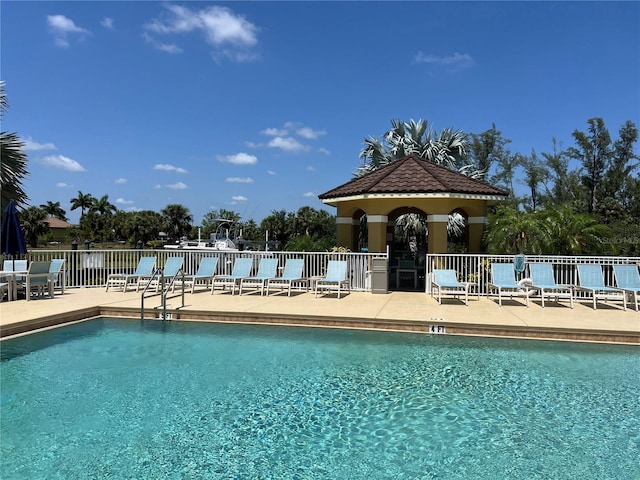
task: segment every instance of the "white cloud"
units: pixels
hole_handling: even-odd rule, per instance
[[[168,164],[155,164],[153,168],[154,170],[158,170],[174,172],[184,174],[189,173],[186,169]]]
[[[52,168],[56,168],[68,171],[75,172],[83,172],[87,170],[80,164],[76,161],[62,155],[52,155],[50,156],[44,157],[41,161],[44,165]]]
[[[270,170],[267,171],[268,174],[273,176],[278,174],[274,171]]]
[[[308,166],[307,166],[306,170],[309,171],[313,172],[316,171],[316,168],[310,165]]]
[[[255,181],[250,177],[229,177],[225,179],[226,182],[233,183],[252,183]]]
[[[21,138],[21,140],[24,144],[24,150],[27,151],[53,150],[57,150],[55,144],[49,142],[45,143],[39,143],[35,141],[30,137],[25,138]]]
[[[248,200],[249,199],[241,195],[236,195],[238,196],[233,196],[232,198],[234,202],[247,202]]]
[[[268,128],[263,130],[259,133],[270,136],[284,136],[288,134],[288,130],[282,129],[272,128]]]
[[[57,184],[56,182],[56,187],[61,188],[70,188],[74,186],[69,184],[68,184],[64,182],[58,182]]]
[[[426,64],[444,67],[453,72],[468,68],[474,65],[475,62],[469,54],[463,54],[456,52],[452,55],[446,56],[443,57],[431,54],[424,54],[423,52],[419,51],[414,58],[414,63],[426,63]]]
[[[167,5],[168,15],[162,20],[154,19],[145,25],[145,29],[149,32],[160,35],[199,32],[203,34],[206,42],[214,48],[213,58],[227,58],[239,62],[244,62],[253,60],[257,57],[251,49],[257,45],[257,36],[258,28],[241,15],[237,15],[229,8],[217,6],[213,6],[199,10],[193,10],[184,6],[172,5]]]
[[[331,153],[328,149],[324,148],[319,148],[319,152],[320,152],[328,156],[332,154]]]
[[[177,182],[173,184],[164,184],[166,185],[157,184],[152,187],[155,189],[161,189],[166,188],[176,190],[181,190],[188,189],[188,186],[182,182]]]
[[[143,37],[147,43],[149,43],[159,50],[172,54],[179,54],[183,52],[181,48],[175,44],[171,43],[170,44],[159,41],[149,35],[148,33],[144,32]]]
[[[118,198],[115,202],[116,204],[121,205],[130,205],[134,204],[134,201],[128,200],[126,200],[122,198]]]
[[[309,127],[302,127],[297,130],[296,133],[300,136],[307,139],[316,139],[320,137],[321,136],[326,134],[326,130],[314,130]]]
[[[222,162],[234,164],[239,165],[253,165],[257,163],[257,157],[253,155],[241,152],[234,155],[224,156],[220,155],[216,158]]]
[[[70,43],[68,39],[70,35],[79,35],[80,39],[82,39],[87,35],[91,33],[87,30],[76,25],[73,21],[63,15],[49,15],[47,18],[47,23],[51,32],[52,32],[56,46],[63,47],[68,47]]]
[[[113,18],[107,17],[105,17],[100,23],[102,26],[108,29],[112,29],[114,28],[113,21],[114,23]]]
[[[278,148],[288,152],[298,152],[305,151],[309,150],[309,147],[301,143],[297,140],[291,137],[275,137],[268,143],[268,147],[273,148]]]
[[[125,184],[127,183],[127,179],[123,178],[119,178],[115,180],[115,183],[118,184]]]
[[[314,197],[317,195],[313,192],[309,191],[310,192],[306,192],[302,195],[305,197]]]

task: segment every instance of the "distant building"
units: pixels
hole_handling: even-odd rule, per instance
[[[48,217],[42,221],[48,224],[53,241],[63,242],[68,241],[69,230],[78,226],[65,221],[54,217]]]

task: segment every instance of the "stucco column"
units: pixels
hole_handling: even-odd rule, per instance
[[[354,237],[353,232],[353,223],[351,217],[336,217],[337,233],[337,246],[345,247],[353,251],[355,247],[353,240]]]
[[[481,252],[481,245],[485,224],[487,219],[483,216],[479,216],[475,217],[468,217],[468,233],[469,231],[468,243],[469,253],[477,253]]]
[[[388,217],[385,215],[367,215],[368,237],[368,251],[377,253],[382,252],[386,252],[386,237]]]
[[[447,235],[448,214],[427,215],[428,231],[428,253],[447,253],[448,240]]]

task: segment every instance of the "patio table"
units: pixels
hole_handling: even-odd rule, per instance
[[[17,276],[26,276],[28,272],[27,270],[0,270],[0,278],[7,278],[8,282],[8,301],[12,301],[13,299],[17,299]]]

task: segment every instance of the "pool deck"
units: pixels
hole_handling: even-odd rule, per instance
[[[181,304],[180,296],[169,298],[167,310],[172,319],[203,321],[233,322],[347,328],[358,328],[460,335],[474,335],[631,344],[640,345],[640,315],[630,304],[625,312],[619,302],[599,303],[596,311],[591,306],[591,301],[576,302],[574,309],[570,309],[566,300],[559,303],[547,301],[542,309],[539,299],[531,298],[527,309],[522,299],[504,300],[501,308],[494,298],[470,296],[468,306],[453,298],[443,298],[442,306],[428,294],[421,292],[393,292],[386,294],[352,292],[337,300],[335,293],[315,298],[312,292],[293,292],[289,298],[284,291],[264,296],[252,291],[241,296],[218,290],[212,296],[209,290],[199,289],[193,294],[185,293],[185,307],[175,308]],[[0,337],[6,337],[38,329],[98,316],[140,318],[141,298],[139,293],[114,290],[107,292],[102,288],[66,289],[64,295],[57,292],[53,299],[20,300],[0,303]],[[160,296],[145,298],[145,318],[158,318],[161,310],[153,309],[161,304]]]

